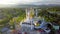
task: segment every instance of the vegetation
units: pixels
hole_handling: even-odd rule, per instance
[[[24,19],[26,14],[25,15],[25,10],[20,8],[2,8],[4,9],[0,9],[0,17],[1,15],[0,19],[1,17],[0,21],[0,25],[1,25],[5,26],[8,22],[10,25],[14,25],[15,21],[17,25],[21,20],[23,20]],[[54,22],[60,25],[60,15],[58,13],[60,12],[60,8],[54,7],[53,8],[49,8],[44,10],[45,9],[41,9],[38,13],[38,16],[44,17],[47,22],[49,22],[53,23]],[[34,18],[34,14],[32,12],[30,16],[31,18],[33,16]],[[32,16],[31,17],[31,15],[32,15]]]
[[[47,22],[56,23],[60,25],[60,21],[59,23],[60,19],[60,15],[56,12],[60,12],[60,10],[57,9],[59,8],[48,8],[47,10],[45,9],[46,10],[41,10],[38,15],[42,17],[44,17]]]
[[[0,19],[0,25],[2,25],[5,26],[8,22],[10,25],[14,25],[14,19],[16,21],[16,23],[19,23],[21,20],[24,19],[26,14],[25,13],[24,9],[20,9],[20,8],[3,8],[3,9],[0,9],[1,11],[0,12],[1,15],[0,16],[2,16],[4,18]],[[15,18],[15,17],[17,17]],[[1,13],[2,13],[2,14]],[[0,17],[1,18],[1,17]]]

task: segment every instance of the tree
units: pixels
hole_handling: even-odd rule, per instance
[[[60,19],[60,15],[59,15],[56,13],[51,13],[47,10],[43,10],[41,11],[40,11],[38,15],[44,17],[47,22],[49,22],[53,23],[54,22],[60,25],[59,23],[58,23]],[[55,9],[51,11],[55,12],[53,11],[57,9]],[[57,12],[57,11],[56,10],[56,12]]]

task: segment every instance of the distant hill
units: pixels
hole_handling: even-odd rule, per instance
[[[37,4],[39,3],[35,4],[31,3],[33,4],[19,4],[10,6],[4,7],[0,7],[3,8],[32,8],[30,7],[37,8],[45,8],[56,7],[60,7],[60,4]]]

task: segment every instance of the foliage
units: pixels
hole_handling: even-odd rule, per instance
[[[24,9],[16,8],[2,8],[4,9],[0,9],[2,10],[2,14],[5,14],[3,15],[7,17],[0,20],[0,24],[4,25],[8,23],[10,23],[12,26],[14,23],[14,21],[12,20],[16,19],[16,22],[18,22],[22,20],[24,17],[25,19],[25,13]],[[15,17],[16,17],[18,18],[14,18]]]
[[[59,23],[58,23],[60,19],[60,15],[59,15],[56,13],[51,13],[47,10],[49,9],[45,10],[43,10],[38,13],[39,16],[44,17],[47,22],[52,22],[53,23],[54,22],[60,25]],[[55,11],[55,9],[51,11],[55,12],[54,11],[56,12],[58,11]]]

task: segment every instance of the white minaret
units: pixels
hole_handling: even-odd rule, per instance
[[[30,12],[29,8],[26,8],[26,21],[30,19]]]
[[[38,15],[38,10],[36,8],[36,18]]]
[[[29,21],[33,18],[34,10],[33,8],[28,8],[24,9],[26,10],[26,20],[24,21]]]

